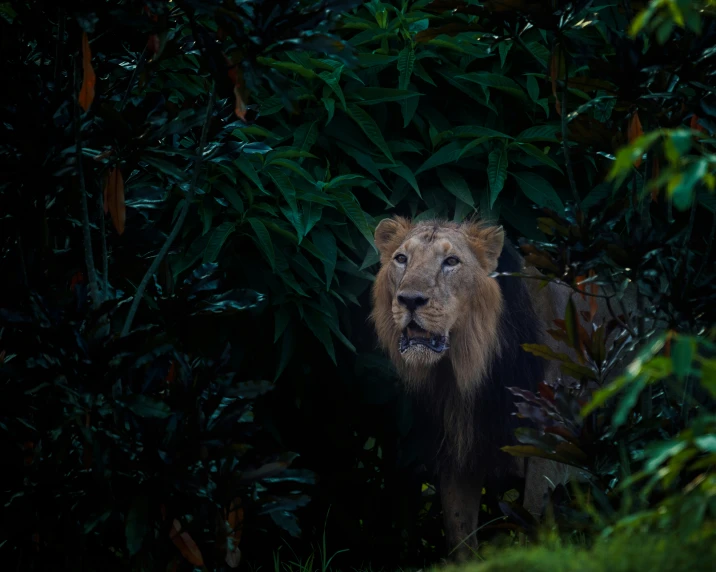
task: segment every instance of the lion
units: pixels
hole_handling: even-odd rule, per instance
[[[477,547],[476,534],[482,489],[486,479],[500,479],[510,475],[526,477],[525,508],[534,515],[540,515],[549,487],[565,483],[573,475],[566,466],[539,459],[530,459],[527,465],[500,449],[513,441],[517,420],[513,399],[506,387],[514,386],[534,391],[541,380],[558,375],[556,366],[521,349],[522,343],[555,343],[545,335],[545,325],[557,317],[564,307],[570,289],[550,284],[540,290],[537,280],[525,280],[512,277],[490,277],[493,272],[525,272],[522,258],[507,241],[502,227],[474,220],[461,223],[438,220],[413,223],[402,217],[381,220],[375,231],[375,243],[380,255],[380,266],[373,288],[371,317],[380,344],[390,357],[406,390],[416,396],[431,414],[436,452],[437,487],[440,493],[448,549],[454,549],[456,560],[465,560]]]

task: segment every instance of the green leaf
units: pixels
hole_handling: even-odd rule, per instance
[[[324,258],[323,262],[326,281],[326,291],[330,290],[331,283],[335,272],[338,252],[335,236],[329,230],[322,228],[317,228],[312,232],[311,236],[315,245],[320,251]]]
[[[279,61],[269,58],[259,56],[255,60],[261,64],[276,69],[283,70],[297,73],[303,77],[309,79],[316,77],[316,75],[314,71],[296,63]]]
[[[296,198],[296,192],[290,179],[285,173],[277,169],[268,169],[266,171],[283,197],[286,201],[292,211],[297,212],[298,208]]]
[[[243,201],[234,187],[231,186],[222,181],[214,181],[211,187],[217,189],[227,200],[235,210],[242,214],[244,213],[244,205]]]
[[[391,162],[395,161],[383,137],[381,130],[370,115],[363,109],[355,103],[348,104],[347,110],[349,114],[361,128],[372,142],[380,149]]]
[[[469,214],[475,210],[475,208],[460,200],[461,199],[456,199],[455,209],[454,214],[454,222],[462,222]]]
[[[404,128],[408,126],[412,120],[418,108],[420,101],[420,97],[415,97],[404,100],[400,102],[401,111],[403,118],[403,126]],[[415,92],[415,87],[411,84],[407,87],[411,92]]]
[[[256,242],[268,260],[271,267],[275,272],[275,265],[276,263],[273,245],[269,232],[263,222],[259,219],[251,217],[248,221],[254,232]]]
[[[128,553],[133,556],[138,553],[141,548],[144,539],[147,535],[150,529],[149,522],[149,505],[148,498],[144,496],[138,496],[133,499],[128,512],[125,527],[125,531]]]
[[[498,49],[500,57],[501,63],[501,68],[504,68],[505,63],[507,55],[509,51],[512,46],[512,41],[501,41],[498,45]]]
[[[539,62],[546,68],[550,59],[550,53],[549,49],[537,41],[526,42],[526,47]]]
[[[344,109],[347,109],[345,97],[340,86],[340,79],[343,69],[342,65],[331,72],[322,72],[318,74],[319,78],[325,82],[336,95],[341,103]]]
[[[241,156],[232,162],[263,194],[270,195],[263,186],[251,162],[245,156]]]
[[[294,172],[302,177],[311,184],[316,184],[312,176],[302,167],[294,161],[287,159],[272,159],[266,163],[266,168],[274,166],[282,167]]]
[[[476,148],[482,145],[490,139],[489,137],[478,137],[480,138],[474,139],[464,146],[459,155],[459,159],[466,155],[470,155],[471,151]],[[483,150],[479,150],[478,153],[482,151]]]
[[[492,151],[489,156],[487,170],[490,193],[490,208],[492,208],[496,200],[503,188],[507,176],[508,158],[506,149],[503,146]]]
[[[648,344],[640,350],[636,358],[624,369],[625,373],[617,378],[609,384],[594,392],[592,399],[582,410],[581,415],[585,416],[604,404],[618,393],[627,385],[635,380],[642,373],[642,369],[648,361],[658,354],[664,346],[666,339],[666,333],[655,335]],[[667,375],[671,368],[661,368],[664,370],[660,375]]]
[[[351,157],[364,169],[368,172],[378,181],[384,185],[387,186],[387,185],[377,165],[370,155],[362,152],[355,147],[343,144],[339,142],[337,144],[340,149],[350,157]]]
[[[340,188],[342,187],[365,186],[371,182],[361,175],[355,174],[347,174],[345,175],[340,175],[331,179],[329,182],[323,185],[323,190],[330,190]]]
[[[157,400],[146,395],[142,394],[131,394],[125,399],[124,403],[132,412],[141,417],[151,419],[167,419],[172,413],[171,409],[168,404],[163,401]]]
[[[460,138],[497,138],[512,139],[514,138],[506,134],[487,127],[476,125],[464,125],[452,129],[439,134],[437,139],[439,142],[445,139]]]
[[[422,199],[422,196],[416,179],[413,173],[410,168],[403,164],[393,166],[389,167],[389,169],[407,181],[415,191],[418,196]]]
[[[280,338],[284,332],[289,322],[290,318],[290,313],[288,309],[284,306],[280,306],[274,313],[275,326],[274,331],[274,338],[273,342],[276,343]]]
[[[521,87],[513,80],[505,76],[498,74],[486,72],[473,72],[462,75],[456,77],[460,79],[475,83],[484,87],[493,88],[517,97],[525,99],[525,95]]]
[[[291,224],[294,228],[296,232],[296,243],[300,245],[305,235],[305,228],[304,228],[302,216],[300,211],[294,211],[284,207],[280,206],[279,208],[284,216]]]
[[[509,148],[515,148],[519,149],[543,163],[562,173],[561,169],[555,161],[537,147],[529,143],[524,143],[520,142],[511,144]]]
[[[708,171],[708,161],[704,158],[700,158],[695,162],[689,164],[684,170],[669,181],[667,189],[673,198],[673,204],[679,210],[684,211],[690,208],[695,194],[696,187],[700,180]]]
[[[184,181],[187,177],[187,172],[181,169],[172,163],[165,160],[156,158],[146,154],[142,158],[142,160],[166,175],[167,175],[179,181]]]
[[[305,226],[304,231],[304,236],[308,235],[308,234],[318,221],[321,219],[323,206],[319,204],[314,203],[310,203],[303,208],[304,214],[304,222]]]
[[[611,420],[611,427],[612,431],[616,430],[626,422],[629,414],[635,406],[640,395],[647,383],[648,379],[646,375],[639,375],[633,380],[629,384],[614,410]]]
[[[328,98],[324,97],[321,101],[323,102],[327,112],[328,116],[325,125],[329,124],[333,118],[335,110],[335,102],[332,98]]]
[[[518,142],[539,141],[559,142],[560,140],[556,135],[561,132],[561,127],[556,125],[538,125],[526,129],[519,134],[516,139]]]
[[[351,93],[351,97],[358,105],[372,105],[387,102],[401,102],[411,98],[419,98],[421,94],[416,91],[411,91],[407,89],[380,88],[378,87],[363,87],[355,89]]]
[[[333,195],[340,206],[341,210],[346,214],[373,248],[375,248],[372,231],[367,222],[363,211],[355,196],[349,193],[343,192],[335,192]]]
[[[433,154],[415,171],[415,176],[426,170],[445,164],[457,161],[461,153],[462,147],[462,143],[454,141],[446,145],[445,145]]]
[[[282,342],[281,346],[278,366],[273,381],[276,382],[285,369],[293,354],[294,348],[294,339],[293,330],[289,325],[282,336]]]
[[[474,208],[475,204],[471,192],[467,183],[463,177],[457,173],[449,169],[443,168],[439,168],[437,171],[438,176],[446,189],[456,197],[465,203]]]
[[[581,209],[587,212],[593,207],[600,203],[611,195],[611,185],[607,183],[600,183],[593,188],[582,200],[581,205]]]
[[[227,239],[234,231],[236,227],[235,223],[228,222],[224,222],[213,230],[209,238],[206,249],[204,253],[203,262],[206,263],[213,262],[217,259],[223,245]]]
[[[547,207],[561,213],[565,208],[558,194],[549,182],[539,175],[528,172],[512,172],[511,174],[517,182],[522,192],[531,200],[540,207]]]
[[[322,314],[311,308],[307,308],[305,311],[304,316],[305,321],[310,330],[323,345],[335,365],[337,365],[333,343],[329,327],[326,324],[326,317]]]
[[[398,57],[397,68],[399,72],[399,88],[402,90],[407,90],[413,71],[415,63],[415,52],[412,45],[406,45],[400,53]]]
[[[0,16],[9,24],[13,24],[14,20],[17,16],[17,14],[14,10],[9,2],[3,2],[0,6]]]
[[[673,371],[677,378],[681,381],[689,374],[694,351],[694,344],[691,338],[682,335],[678,337],[673,347],[672,354]]]
[[[294,138],[293,142],[294,146],[298,147],[302,153],[297,157],[310,157],[315,158],[315,156],[310,154],[310,150],[316,142],[318,137],[318,120],[301,125],[294,133]],[[287,158],[296,158],[290,156],[284,155]],[[272,160],[275,156],[271,155]]]
[[[380,256],[378,252],[374,249],[368,249],[368,250],[360,267],[360,270],[364,270],[367,268],[376,264],[380,261]]]
[[[531,99],[536,102],[539,97],[539,86],[535,77],[529,74],[526,81],[528,94]]]
[[[311,263],[301,252],[296,252],[290,254],[289,263],[297,266],[300,271],[298,274],[304,273],[303,278],[309,285],[313,285],[315,288],[315,283],[312,283],[311,278],[312,278],[319,282],[323,282]]]

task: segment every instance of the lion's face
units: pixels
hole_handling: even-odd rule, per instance
[[[497,324],[502,302],[499,287],[489,274],[495,270],[504,240],[502,228],[469,223],[430,222],[413,225],[402,218],[383,220],[376,229],[375,240],[381,255],[381,266],[374,289],[373,318],[381,343],[388,351],[404,377],[415,379],[424,377],[425,372],[441,360],[450,358],[457,378],[480,376],[486,364],[489,353],[497,350]]]

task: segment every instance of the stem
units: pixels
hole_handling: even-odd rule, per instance
[[[645,340],[645,328],[646,320],[644,314],[644,300],[645,296],[640,292],[637,285],[637,301],[639,342],[636,349],[640,348],[643,344]],[[653,412],[653,386],[649,383],[644,389],[640,397],[641,402],[640,405],[641,412],[644,419],[651,419]]]
[[[183,207],[171,232],[140,283],[135,295],[126,320],[121,333],[122,337],[126,336],[130,330],[139,305],[149,281],[156,272],[163,259],[181,230],[194,196],[203,159],[203,154],[206,143],[215,96],[213,83],[208,98],[204,123],[194,165],[193,177]]]
[[[61,78],[61,65],[65,31],[65,12],[64,8],[60,8],[58,12],[58,31],[55,57],[54,80],[54,85],[55,93],[59,92],[59,85]]]
[[[709,260],[716,232],[716,213],[714,213],[712,223],[711,229],[708,240],[705,252],[703,256],[703,261],[701,265],[694,278],[694,283],[697,283],[701,275],[704,270],[709,264]]]
[[[108,255],[106,235],[105,219],[103,197],[103,193],[99,192],[99,207],[100,229],[102,241],[101,245],[102,247],[102,259],[103,263],[102,274],[103,282],[102,289],[105,299],[109,298],[108,266]]]
[[[146,59],[147,46],[145,44],[145,47],[139,58],[130,78],[128,87],[126,91],[120,104],[119,110],[120,112],[123,110],[126,103],[132,90],[137,76],[140,70],[144,67],[144,63]]]
[[[92,301],[93,308],[97,308],[102,303],[102,293],[99,291],[96,270],[94,263],[91,240],[89,214],[86,188],[83,167],[83,160],[81,130],[81,116],[78,87],[79,71],[78,58],[75,62],[74,87],[74,123],[76,156],[78,181],[81,197],[82,225],[83,231],[85,258],[87,268],[89,288],[89,294]]]
[[[576,208],[579,209],[581,202],[574,177],[573,170],[568,148],[567,121],[567,109],[568,73],[567,61],[565,56],[564,84],[561,99],[561,117],[562,139],[562,143],[565,160],[565,164],[572,193]]]
[[[695,222],[695,218],[697,203],[694,199],[692,204],[683,243],[681,255],[677,260],[674,275],[679,276],[682,266],[685,268],[685,272],[684,291],[688,288],[689,284],[688,267],[689,242],[691,238]]]
[[[23,284],[25,288],[29,288],[29,283],[24,255],[24,251],[22,241],[22,236],[18,234],[17,240],[20,262]]]

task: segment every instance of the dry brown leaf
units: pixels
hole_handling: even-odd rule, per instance
[[[630,144],[639,137],[644,134],[643,130],[638,113],[636,110],[630,119],[627,131],[627,139]],[[635,167],[639,167],[642,162],[641,156],[635,160],[634,165]]]
[[[555,99],[555,108],[559,116],[562,114],[560,98],[557,92],[557,82],[559,78],[564,78],[565,62],[564,55],[560,47],[558,45],[553,51],[550,63],[550,74],[552,86],[552,92]]]
[[[111,216],[114,227],[120,235],[124,232],[126,216],[126,212],[123,177],[121,171],[118,167],[113,167],[109,172],[105,186],[104,193],[104,205],[105,213],[109,212]]]
[[[704,127],[698,123],[699,117],[695,114],[693,114],[690,121],[690,128],[697,131],[701,132],[705,132],[706,131]]]
[[[247,108],[243,98],[242,97],[240,88],[237,84],[234,88],[235,100],[236,100],[235,107],[235,113],[242,121],[246,121],[246,114]]]
[[[170,531],[170,537],[173,542],[187,561],[196,566],[203,566],[203,557],[198,547],[191,537],[188,532],[181,532],[181,523],[176,519],[174,519],[172,528]]]
[[[78,99],[80,104],[84,111],[88,110],[94,100],[96,79],[95,73],[91,64],[91,51],[88,39],[87,33],[83,31],[82,42],[83,70],[83,79],[81,88]]]

